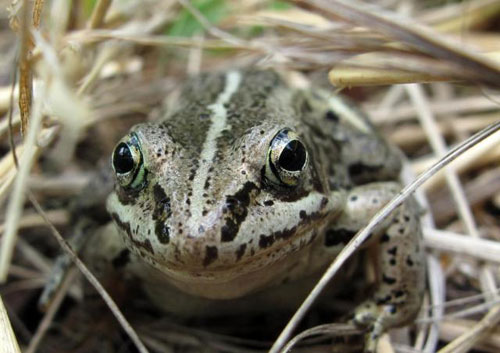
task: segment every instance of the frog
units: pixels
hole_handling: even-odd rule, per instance
[[[190,78],[158,113],[156,119],[135,125],[116,145],[111,158],[113,180],[111,192],[107,195],[106,208],[112,220],[91,242],[89,257],[126,269],[141,281],[149,300],[162,311],[190,315],[211,315],[225,311],[240,313],[256,309],[255,298],[268,298],[275,306],[282,302],[284,287],[287,298],[295,295],[289,284],[309,280],[326,268],[353,237],[402,188],[399,179],[402,166],[401,152],[382,137],[364,113],[348,100],[323,88],[296,87],[283,75],[273,70],[255,69],[236,69],[213,73],[206,73]],[[376,288],[354,311],[351,322],[366,330],[364,352],[374,352],[379,336],[391,328],[411,323],[419,312],[425,287],[425,266],[418,206],[413,199],[408,199],[382,224],[372,232],[363,247],[371,249],[376,271]],[[307,294],[298,289],[300,299]]]

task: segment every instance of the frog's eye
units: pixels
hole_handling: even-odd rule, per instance
[[[268,151],[265,175],[267,179],[276,184],[288,186],[295,186],[299,183],[301,175],[306,168],[308,160],[308,154],[306,149],[297,134],[286,128],[279,131],[272,140]]]
[[[144,185],[144,177],[145,171],[143,163],[143,158],[139,141],[135,134],[132,134],[120,142],[118,144],[115,148],[112,158],[112,165],[119,184],[123,187],[138,189]]]

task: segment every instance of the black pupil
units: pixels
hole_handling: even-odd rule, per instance
[[[134,168],[134,160],[131,153],[130,149],[126,144],[122,142],[116,147],[113,158],[113,164],[116,172],[121,174],[131,172]]]
[[[305,163],[306,159],[306,151],[304,145],[300,141],[296,140],[291,140],[285,147],[281,153],[279,159],[279,165],[284,169],[291,171],[300,171],[303,167]]]

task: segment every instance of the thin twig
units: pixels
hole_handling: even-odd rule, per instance
[[[50,326],[67,292],[77,273],[76,269],[72,268],[69,272],[65,278],[62,284],[60,290],[56,294],[49,306],[43,318],[39,324],[34,335],[30,341],[28,348],[23,353],[33,353],[35,352]]]
[[[119,323],[130,338],[140,353],[148,353],[148,351],[133,328],[124,316],[114,301],[98,280],[79,258],[59,232],[50,222],[45,212],[34,196],[30,193],[28,193],[29,199],[35,209],[44,219],[52,234],[56,239],[60,246],[76,265],[80,271],[101,296]]]
[[[100,28],[103,23],[105,17],[110,6],[112,2],[112,0],[99,0],[95,6],[92,13],[88,27],[91,29]]]

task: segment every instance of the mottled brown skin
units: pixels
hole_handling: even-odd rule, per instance
[[[208,299],[224,299],[231,303],[262,292],[265,288],[309,276],[324,268],[376,211],[391,199],[399,190],[400,154],[379,136],[364,115],[341,99],[320,90],[302,90],[291,88],[273,71],[245,71],[202,75],[187,82],[174,105],[159,121],[137,125],[121,142],[135,148],[136,168],[128,174],[117,171],[116,153],[113,161],[118,181],[106,204],[120,235],[116,239],[132,252],[130,268],[144,281],[153,301],[166,310],[164,298],[177,291]],[[424,284],[424,265],[418,214],[412,200],[399,208],[384,225],[371,236],[368,245],[377,249],[379,282],[375,295],[357,308],[354,322],[368,328],[366,351],[373,350],[379,335],[388,328],[410,322],[419,310]],[[297,138],[308,154],[301,160],[292,160],[290,170],[279,165],[280,148]],[[285,128],[283,145],[276,143],[276,135]],[[123,163],[119,167],[127,170],[128,165]]]

